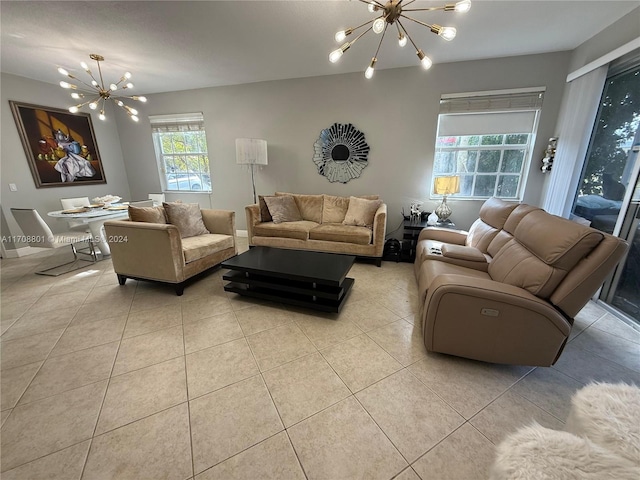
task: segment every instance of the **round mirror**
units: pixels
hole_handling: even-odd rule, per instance
[[[358,130],[351,124],[341,124],[335,123],[329,128],[322,130],[319,137],[314,144],[315,153],[313,159],[318,168],[318,172],[332,182],[346,183],[353,178],[359,177],[362,171],[368,164],[369,147],[362,132]]]

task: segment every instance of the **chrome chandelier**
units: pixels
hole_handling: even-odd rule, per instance
[[[95,110],[100,107],[99,120],[105,120],[105,105],[107,100],[111,99],[117,105],[125,110],[132,120],[138,121],[138,110],[123,103],[122,99],[129,99],[142,102],[147,102],[146,97],[134,95],[133,96],[121,95],[124,91],[135,87],[129,80],[132,74],[126,71],[117,83],[112,83],[106,86],[101,71],[100,62],[104,61],[104,57],[97,54],[90,54],[89,57],[97,62],[98,76],[100,81],[96,80],[91,70],[85,62],[81,62],[80,65],[91,78],[90,84],[83,81],[71,74],[65,69],[61,67],[58,68],[59,73],[69,78],[77,81],[87,87],[89,91],[78,90],[79,86],[63,81],[59,82],[62,88],[75,90],[70,94],[73,99],[85,101],[69,108],[70,113],[77,113],[82,106],[89,105],[90,109]]]
[[[382,34],[377,50],[365,72],[365,76],[368,80],[373,76],[378,54],[387,29],[395,23],[398,34],[398,43],[403,48],[407,43],[407,39],[412,43],[423,68],[428,70],[432,65],[432,61],[416,44],[410,36],[402,23],[401,18],[411,21],[428,28],[445,40],[450,41],[456,36],[456,29],[452,27],[445,27],[435,24],[428,24],[405,14],[407,12],[414,12],[442,10],[446,12],[454,11],[461,13],[467,12],[471,6],[471,0],[462,0],[454,4],[448,4],[440,7],[418,8],[406,8],[417,0],[389,0],[385,3],[381,0],[359,0],[360,2],[368,4],[368,10],[372,13],[379,13],[379,16],[358,26],[337,32],[334,39],[338,42],[342,42],[355,31],[370,24],[370,26],[351,41],[345,43],[339,48],[330,53],[329,60],[333,63],[337,62],[345,52],[359,39],[371,30],[376,34]]]

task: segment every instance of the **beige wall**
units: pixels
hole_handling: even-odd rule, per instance
[[[377,71],[373,80],[367,81],[361,73],[278,81],[150,95],[148,103],[141,109],[140,124],[134,124],[123,115],[118,116],[119,135],[132,196],[140,199],[161,189],[147,115],[203,111],[212,170],[213,193],[210,197],[203,194],[182,194],[183,201],[198,201],[201,205],[237,211],[237,228],[245,229],[244,206],[253,202],[249,173],[235,162],[235,137],[263,138],[268,141],[269,165],[257,172],[257,193],[271,193],[276,190],[300,193],[325,193],[339,195],[380,194],[389,206],[388,232],[395,229],[401,221],[400,210],[414,200],[423,201],[428,199],[440,96],[445,93],[452,93],[543,86],[547,88],[531,167],[528,173],[524,202],[539,204],[545,178],[539,170],[539,161],[554,130],[570,52],[556,53],[434,65],[430,71],[424,72],[418,67]],[[345,184],[331,183],[318,173],[313,161],[313,145],[321,130],[335,122],[351,123],[364,133],[370,148],[369,164],[360,177]],[[452,218],[460,227],[467,228],[477,216],[482,202],[451,200]],[[432,210],[437,202],[428,200],[426,207]]]
[[[21,143],[9,104],[10,100],[50,107],[67,108],[71,100],[68,93],[58,86],[44,83],[2,73],[1,80],[1,116],[2,132],[0,154],[1,187],[0,192],[2,209],[8,225],[9,232],[1,232],[5,236],[22,234],[10,212],[10,208],[36,208],[51,227],[54,232],[68,230],[65,221],[45,217],[47,212],[61,209],[60,198],[87,196],[91,198],[108,194],[120,195],[124,198],[130,198],[129,186],[125,171],[115,117],[108,112],[108,121],[102,122],[94,114],[92,121],[107,183],[107,184],[41,188],[37,189],[26,160],[26,155]],[[8,183],[16,183],[17,192],[10,192]],[[18,248],[26,245],[17,243]]]

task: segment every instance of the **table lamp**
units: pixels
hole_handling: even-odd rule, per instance
[[[458,193],[460,190],[460,176],[442,176],[440,177],[436,177],[434,181],[434,194],[442,195],[442,203],[436,208],[435,212],[441,222],[446,221],[452,212],[450,208],[447,204],[447,195]]]

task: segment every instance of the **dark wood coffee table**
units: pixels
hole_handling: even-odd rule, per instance
[[[263,247],[257,246],[222,263],[221,266],[231,270],[222,277],[229,282],[224,286],[224,290],[238,294],[330,312],[339,313],[355,280],[346,277],[355,260],[355,256],[347,255]]]

